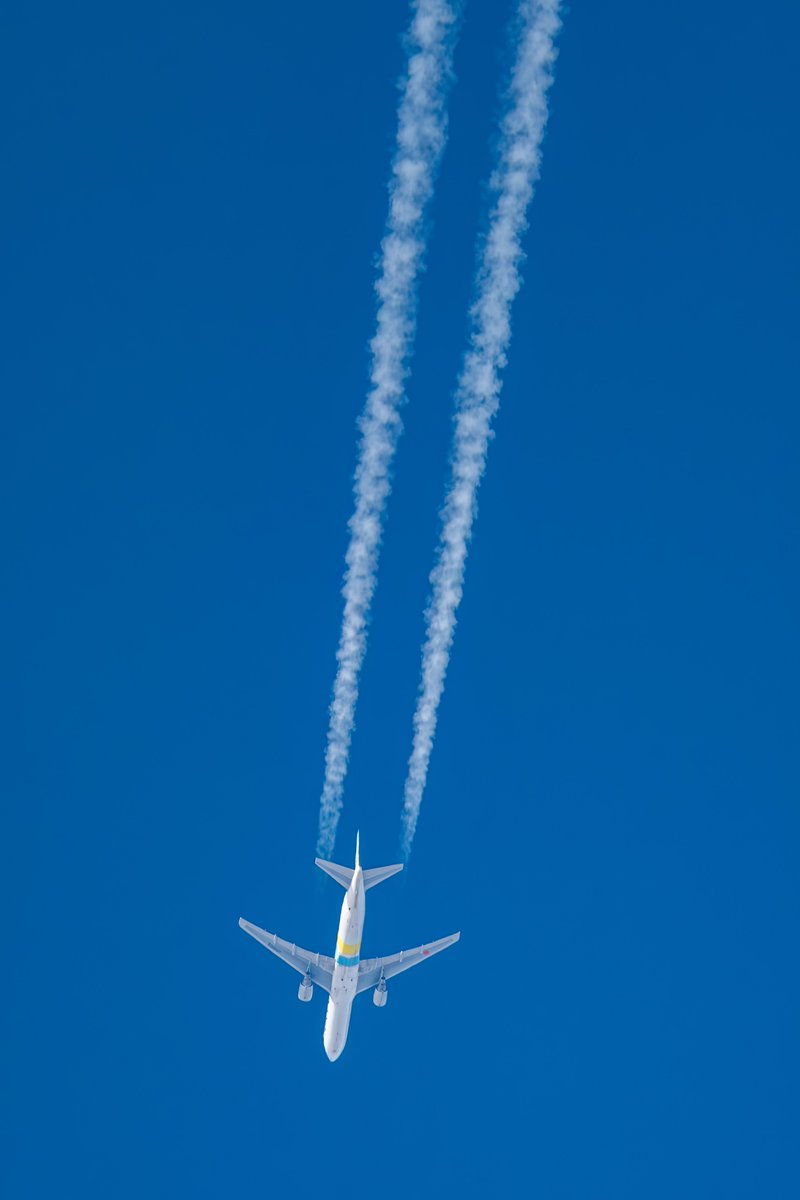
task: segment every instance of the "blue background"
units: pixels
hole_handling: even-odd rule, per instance
[[[3,272],[2,440],[4,733],[6,994],[3,1176],[6,1196],[241,1196],[332,1194],[588,1197],[793,1197],[798,1194],[798,355],[797,5],[577,3],[566,16],[510,358],[411,869],[370,895],[364,954],[388,952],[462,928],[461,945],[393,984],[385,1011],[359,1000],[345,1056],[332,1066],[321,1049],[324,997],[299,1005],[296,978],[238,930],[238,916],[330,953],[342,893],[312,867],[355,446],[374,316],[374,261],[384,222],[406,4],[361,0],[348,4],[24,4],[2,17]],[[457,52],[450,139],[437,191],[417,341],[336,858],[349,864],[358,827],[366,866],[395,861],[427,588],[449,448],[452,387],[460,365],[511,4],[470,0]]]

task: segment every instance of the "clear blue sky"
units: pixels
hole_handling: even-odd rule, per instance
[[[6,983],[3,1190],[8,1197],[252,1197],[321,1194],[532,1196],[556,1200],[797,1196],[798,1058],[798,314],[797,5],[577,3],[567,12],[513,342],[411,870],[370,894],[364,953],[389,952],[461,928],[461,945],[393,984],[385,1011],[359,1000],[345,1056],[332,1066],[322,1052],[323,996],[299,1005],[296,978],[237,929],[239,916],[330,953],[342,893],[312,867],[355,445],[374,311],[372,288],[403,55],[404,2],[201,5],[22,4],[3,17],[2,445],[4,753]],[[404,440],[399,451],[337,857],[349,863],[357,827],[366,865],[395,861],[427,586],[445,477],[453,385],[461,359],[510,2],[470,0],[456,57],[450,140],[437,192]]]

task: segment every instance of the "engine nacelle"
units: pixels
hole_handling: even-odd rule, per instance
[[[312,999],[313,991],[313,985],[309,977],[305,976],[301,982],[298,989],[298,999],[303,1002],[307,1002]]]
[[[388,996],[388,991],[385,980],[381,979],[375,988],[373,994],[373,1004],[378,1007],[383,1007],[386,1005]]]

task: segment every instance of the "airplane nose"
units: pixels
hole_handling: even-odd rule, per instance
[[[331,1062],[337,1061],[342,1052],[343,1046],[335,1036],[329,1036],[326,1029],[323,1042],[326,1055]]]
[[[334,1032],[326,1022],[326,1027],[324,1031],[323,1042],[326,1055],[331,1062],[336,1061],[342,1052],[342,1046],[339,1044]]]
[[[350,1012],[349,1006],[342,1007],[335,1004],[331,998],[329,1006],[323,1037],[323,1043],[326,1055],[331,1062],[336,1061],[342,1053],[347,1039],[347,1034]]]

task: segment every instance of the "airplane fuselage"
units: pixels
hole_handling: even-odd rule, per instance
[[[365,915],[365,892],[361,866],[356,865],[352,880],[346,892],[341,911],[334,961],[335,966],[327,1009],[323,1040],[324,1048],[329,1059],[334,1062],[341,1054],[346,1043],[350,1020],[352,1004],[356,994],[358,982],[360,953]]]

